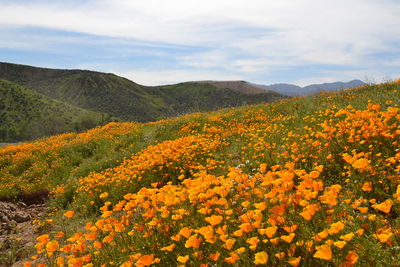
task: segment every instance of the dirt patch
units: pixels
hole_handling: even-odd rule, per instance
[[[48,191],[39,191],[34,193],[26,194],[21,194],[16,196],[3,198],[5,197],[0,197],[0,203],[5,202],[3,203],[8,203],[13,204],[17,203],[17,205],[21,204],[22,205],[29,206],[33,204],[43,204],[48,199],[49,193]]]
[[[46,204],[40,203],[32,204],[28,205],[23,202],[19,202],[15,203],[11,202],[0,202],[0,267],[7,266],[22,266],[23,261],[28,260],[34,251],[33,247],[36,243],[36,239],[39,235],[38,231],[39,225],[34,223],[34,221],[39,219],[45,215],[46,209]]]

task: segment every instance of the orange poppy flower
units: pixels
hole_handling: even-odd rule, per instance
[[[302,257],[300,256],[298,257],[294,257],[292,258],[287,261],[289,264],[290,265],[296,267],[298,266]]]
[[[390,199],[388,199],[383,202],[379,204],[376,204],[372,205],[373,208],[381,211],[387,214],[390,213],[391,208],[393,205],[393,201]]]
[[[258,265],[259,264],[266,264],[268,260],[268,255],[267,253],[263,251],[264,252],[259,252],[255,254],[255,257],[254,264]]]
[[[281,239],[288,243],[291,243],[294,237],[295,237],[295,233],[291,233],[288,235],[283,235],[282,234]]]
[[[177,257],[177,261],[183,264],[185,264],[189,259],[189,255],[185,255],[187,256],[179,256]]]
[[[171,245],[161,248],[161,251],[167,251],[172,252],[174,249],[176,245],[175,244],[171,244]]]
[[[329,229],[328,230],[329,234],[335,234],[343,230],[343,229],[345,225],[345,224],[340,221],[337,222],[332,224],[331,224]]]
[[[223,219],[223,217],[219,215],[213,215],[209,217],[206,217],[205,220],[206,221],[212,225],[213,226],[217,225],[221,223]]]
[[[272,238],[276,232],[278,228],[277,226],[273,226],[269,227],[265,228],[265,229],[264,233],[266,234],[268,238]]]
[[[68,211],[63,214],[63,215],[68,218],[72,218],[75,214],[75,211]]]
[[[49,252],[53,252],[57,251],[58,247],[59,249],[59,243],[55,240],[53,240],[49,242],[46,245],[46,250]]]
[[[365,191],[372,191],[372,182],[365,182],[362,187],[362,190]]]
[[[240,259],[240,258],[237,253],[233,252],[231,254],[230,252],[230,257],[225,258],[224,261],[225,261],[232,264],[236,262],[236,261]]]
[[[47,244],[45,243],[49,242],[49,236],[48,234],[44,234],[36,238],[37,241],[43,244]]]
[[[101,199],[106,198],[110,195],[109,194],[108,192],[103,192],[104,193],[100,194],[99,198],[100,196]]]
[[[139,258],[136,263],[137,265],[142,266],[149,266],[153,264],[154,262],[154,255],[152,254],[150,255],[144,255]]]
[[[348,241],[351,241],[354,235],[354,233],[350,232],[350,233],[343,235],[340,236],[340,239],[350,242]]]
[[[219,257],[220,257],[220,253],[219,252],[215,252],[217,253],[211,254],[208,256],[214,261],[218,261]]]
[[[332,252],[331,247],[325,244],[317,247],[317,250],[313,257],[322,259],[330,261],[331,259],[332,261]]]
[[[351,251],[347,254],[346,259],[346,263],[348,266],[352,266],[357,263],[357,262],[359,258],[358,254],[356,252],[352,251]]]

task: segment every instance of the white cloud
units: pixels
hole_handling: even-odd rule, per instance
[[[254,0],[246,2],[239,0],[222,1],[206,0],[201,1],[193,0],[154,0],[140,1],[118,0],[99,0],[85,3],[72,7],[61,1],[37,3],[37,1],[18,4],[18,2],[3,4],[0,10],[0,24],[39,26],[110,36],[125,37],[151,41],[192,44],[200,43],[205,44],[210,42],[229,44],[231,40],[223,40],[232,33],[228,30],[235,26],[240,25],[278,31],[289,40],[303,49],[311,48],[321,43],[331,43],[354,42],[361,48],[366,38],[377,36],[398,36],[400,29],[396,29],[400,21],[398,14],[400,7],[396,2],[355,0],[303,0],[299,1],[285,0],[276,1],[264,0]]]
[[[386,52],[400,53],[400,49],[397,45],[400,41],[400,1],[383,0],[251,0],[247,1],[239,0],[149,0],[143,1],[121,0],[106,0],[74,1],[49,1],[27,1],[23,4],[19,1],[3,3],[0,10],[0,29],[19,26],[41,27],[111,37],[125,38],[129,42],[142,42],[148,46],[152,43],[167,45],[202,47],[202,51],[185,56],[179,55],[174,59],[183,71],[185,67],[196,68],[195,72],[186,70],[187,75],[211,73],[211,69],[219,68],[221,73],[229,73],[232,77],[242,76],[252,73],[266,73],[277,69],[303,65],[320,64],[344,65],[355,68],[364,68],[371,62],[370,55]],[[157,81],[164,83],[172,77],[178,77],[175,71],[163,70],[166,81],[154,76],[153,84]],[[16,46],[18,41],[1,42],[1,46]],[[398,65],[394,59],[386,62],[386,66]],[[142,72],[142,76],[146,78],[149,72]],[[372,65],[367,71],[375,71]],[[330,75],[320,78],[328,79]],[[386,70],[380,69],[380,74]]]

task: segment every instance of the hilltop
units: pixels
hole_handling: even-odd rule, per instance
[[[109,115],[84,110],[74,106],[69,105],[47,97],[36,92],[25,88],[14,83],[0,79],[0,142],[10,141],[29,140],[45,136],[54,135],[70,131],[80,131],[95,127],[96,125],[108,123],[111,119]]]
[[[274,93],[274,91],[265,89],[262,89],[251,84],[245,81],[197,81],[194,83],[209,84],[210,84],[219,88],[228,88],[238,92],[251,95],[253,94],[270,93]]]
[[[175,266],[178,262],[184,265],[197,266],[204,264],[251,266],[264,264],[274,266],[344,266],[399,265],[400,189],[398,174],[400,167],[400,81],[299,98],[285,99],[271,103],[225,109],[206,113],[196,113],[149,123],[112,123],[83,132],[59,135],[29,143],[9,146],[0,149],[0,200],[31,200],[36,196],[48,195],[47,205],[51,207],[43,219],[35,223],[39,232],[34,238],[36,254],[33,258],[33,264],[61,265],[66,264],[78,266],[107,264],[121,266]],[[0,258],[12,264],[5,247],[0,249]],[[25,241],[13,238],[10,247],[23,247]],[[20,250],[14,258],[21,260],[27,251]]]

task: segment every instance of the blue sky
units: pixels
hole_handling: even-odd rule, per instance
[[[0,61],[55,68],[80,68],[115,73],[145,85],[155,85],[197,80],[244,80],[265,84],[285,82],[301,85],[324,82],[345,81],[357,78],[371,82],[400,78],[400,0],[282,0],[278,1],[262,0],[218,0],[184,0],[85,0],[54,1],[44,0],[0,0]]]

